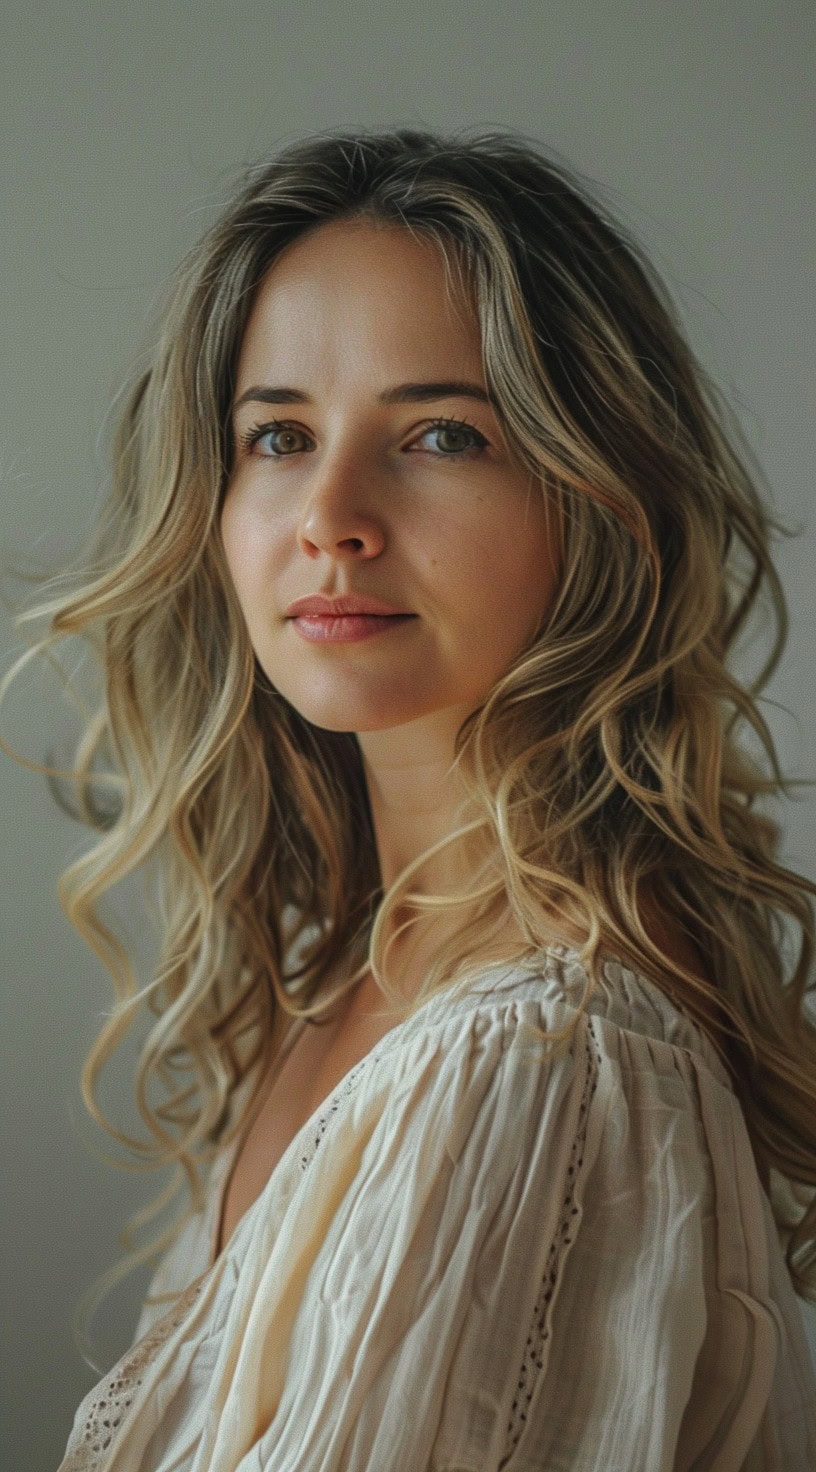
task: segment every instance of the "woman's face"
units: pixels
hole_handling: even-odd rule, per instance
[[[262,281],[241,345],[234,402],[236,453],[220,520],[228,566],[259,663],[276,689],[312,724],[336,731],[380,731],[456,707],[461,718],[481,701],[536,629],[554,591],[558,557],[547,530],[541,486],[510,455],[491,404],[457,391],[380,399],[400,385],[464,381],[485,390],[476,315],[453,308],[446,294],[444,264],[436,248],[401,228],[356,221],[330,222],[288,248]],[[382,632],[351,642],[310,642],[286,612],[293,600],[318,593],[371,595],[415,616],[403,622],[382,620]],[[243,448],[239,438],[274,419],[284,422]],[[467,427],[431,428],[436,416],[467,422]],[[286,387],[286,402],[275,401],[272,390]]]

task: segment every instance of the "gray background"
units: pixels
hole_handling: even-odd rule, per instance
[[[775,548],[793,619],[785,660],[762,705],[788,775],[812,776],[814,747],[813,404],[804,385],[816,381],[812,246],[814,217],[812,85],[816,12],[802,0],[596,3],[453,4],[333,3],[97,4],[5,4],[0,59],[3,283],[0,436],[3,562],[75,549],[91,526],[107,470],[97,444],[112,392],[167,272],[213,217],[218,200],[241,164],[317,128],[364,125],[501,126],[533,133],[596,182],[615,211],[637,234],[670,284],[695,348],[734,403],[771,482],[779,514],[806,533]],[[117,1148],[86,1119],[78,1082],[82,1060],[112,999],[107,970],[66,921],[54,888],[60,871],[88,845],[91,837],[54,808],[43,779],[2,754],[3,1137],[7,1212],[4,1224],[6,1415],[14,1468],[52,1469],[60,1460],[76,1405],[98,1376],[84,1364],[69,1335],[70,1312],[94,1275],[117,1259],[120,1225],[168,1179],[113,1170],[99,1156]],[[75,723],[55,677],[27,672],[0,711],[2,736],[33,759]],[[128,1344],[147,1277],[145,1270],[122,1285],[95,1325],[109,1364]],[[776,809],[786,828],[785,862],[816,879],[813,793]],[[139,882],[121,884],[103,906],[141,968],[149,965]],[[103,1074],[100,1102],[125,1128],[136,1126],[127,1091],[135,1050],[124,1049]],[[3,613],[2,668],[25,646]],[[816,1361],[816,1309],[801,1307]],[[70,642],[60,656],[74,670],[82,647]]]

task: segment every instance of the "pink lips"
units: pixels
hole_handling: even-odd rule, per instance
[[[338,615],[305,614],[292,619],[293,624],[301,636],[312,642],[352,642],[369,638],[412,621],[414,614],[381,615],[362,614]]]
[[[388,616],[405,615],[410,612],[383,601],[376,597],[357,593],[348,593],[329,596],[322,594],[309,595],[294,601],[286,611],[287,618],[302,615],[337,616],[356,615],[377,615]]]

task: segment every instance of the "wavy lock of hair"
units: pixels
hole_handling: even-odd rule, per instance
[[[794,535],[772,516],[735,416],[690,350],[668,291],[638,246],[574,171],[522,135],[485,130],[472,138],[406,129],[312,134],[246,170],[218,217],[172,275],[148,338],[118,390],[110,491],[98,526],[78,562],[50,583],[58,594],[15,618],[51,622],[1,682],[0,695],[30,659],[75,634],[96,654],[102,686],[85,718],[70,771],[14,758],[47,775],[55,801],[98,835],[92,847],[59,876],[62,910],[112,974],[116,1001],[82,1067],[82,1097],[93,1120],[144,1161],[112,1163],[135,1171],[176,1164],[173,1182],[129,1224],[149,1222],[187,1181],[191,1199],[187,1214],[104,1276],[102,1290],[167,1247],[204,1198],[197,1167],[234,1139],[261,1088],[284,1015],[320,1020],[370,970],[395,1016],[406,1017],[438,990],[464,985],[509,910],[535,955],[564,924],[587,938],[578,953],[589,982],[570,1027],[540,1037],[565,1048],[600,978],[601,945],[655,981],[710,1036],[734,1083],[798,1296],[816,1303],[816,1050],[806,999],[814,956],[813,883],[778,861],[781,829],[753,805],[803,783],[783,776],[757,698],[779,662],[789,630],[786,600],[770,554],[771,531]],[[401,227],[439,247],[447,287],[479,314],[484,372],[506,438],[561,527],[563,576],[543,626],[457,733],[455,762],[475,818],[421,856],[383,893],[358,737],[314,727],[262,679],[225,559],[219,516],[233,461],[231,406],[241,339],[260,283],[280,253],[308,231],[343,218]],[[157,880],[160,956],[149,983],[139,986],[125,951],[94,908],[110,887],[141,866]],[[103,1116],[94,1093],[98,1072],[145,1008],[155,1020],[140,1049],[134,1094],[151,1140],[134,1139]],[[408,1005],[385,971],[396,916],[416,924],[458,909],[463,924],[435,953],[419,993]],[[419,896],[407,887],[419,867],[445,845],[482,836],[493,853],[467,894]],[[728,667],[729,655],[765,585],[778,629],[761,675],[745,686]],[[691,968],[664,953],[651,923],[655,914],[673,914],[701,962]],[[740,720],[752,728],[769,761],[770,775],[737,739]],[[790,976],[785,919],[802,929]]]

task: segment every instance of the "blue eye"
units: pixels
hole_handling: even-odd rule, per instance
[[[443,452],[437,458],[460,459],[480,454],[489,443],[477,429],[466,421],[442,417],[432,420],[417,437],[421,439],[432,433],[452,434],[456,437],[462,433],[475,439],[476,444],[467,447]],[[254,425],[239,436],[239,441],[245,452],[249,452],[253,446],[268,435],[285,434],[297,436],[305,433],[287,421],[270,421],[261,425]],[[270,454],[264,454],[262,458],[279,459],[290,458],[290,454],[274,451]]]

